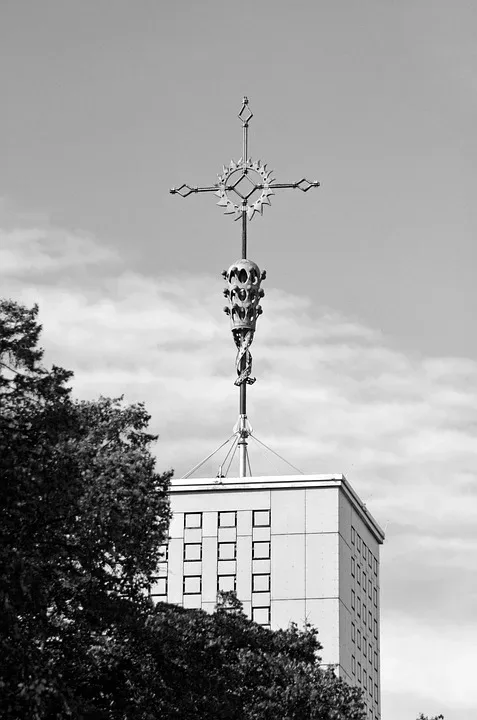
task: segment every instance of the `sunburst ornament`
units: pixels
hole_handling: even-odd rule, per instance
[[[240,219],[245,212],[250,221],[256,213],[263,214],[264,205],[271,205],[270,198],[275,194],[270,186],[274,181],[271,170],[267,170],[267,165],[251,159],[244,160],[242,157],[237,163],[233,159],[228,166],[223,166],[223,173],[218,175],[217,191],[215,194],[220,198],[217,205],[224,208],[224,214],[236,215],[235,220]]]

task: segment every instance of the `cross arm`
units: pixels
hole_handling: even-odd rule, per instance
[[[299,189],[304,192],[306,192],[313,187],[319,187],[321,182],[315,181],[310,181],[305,178],[303,178],[297,182],[293,183],[281,183],[273,182],[269,184],[269,188],[274,189],[283,189],[288,188]]]
[[[216,192],[218,188],[216,185],[212,186],[204,187],[198,187],[190,186],[186,184],[182,184],[180,187],[176,188],[174,187],[170,189],[170,194],[178,194],[184,198],[193,193]]]

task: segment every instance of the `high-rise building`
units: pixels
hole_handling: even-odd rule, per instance
[[[242,124],[242,156],[225,166],[214,185],[199,187],[184,184],[170,191],[183,197],[197,193],[214,193],[225,213],[241,221],[241,256],[224,272],[226,307],[237,352],[235,385],[239,387],[239,416],[230,447],[215,479],[188,479],[201,464],[182,479],[172,481],[171,498],[173,514],[168,545],[163,548],[163,558],[151,592],[159,599],[193,608],[214,609],[218,591],[234,590],[252,620],[275,629],[285,627],[291,622],[312,624],[319,629],[324,664],[333,666],[342,678],[363,688],[369,720],[380,719],[379,654],[379,547],[385,538],[383,533],[343,475],[306,475],[251,477],[247,438],[253,435],[247,416],[247,387],[254,382],[250,349],[262,309],[260,303],[264,295],[261,284],[267,276],[247,255],[247,222],[265,209],[276,190],[291,188],[307,192],[320,184],[303,178],[293,183],[276,182],[266,164],[250,159],[248,147],[248,128],[253,115],[245,97],[238,116]],[[226,477],[236,452],[238,457],[238,477]]]
[[[293,476],[173,480],[171,498],[173,512],[169,543],[151,592],[158,599],[191,608],[214,609],[218,590],[235,590],[250,618],[273,629],[287,627],[291,621],[303,626],[306,621],[318,628],[324,664],[334,666],[338,674],[351,684],[357,684],[364,689],[369,718],[373,720],[380,718],[379,617],[379,547],[384,538],[383,532],[342,475],[297,475]]]

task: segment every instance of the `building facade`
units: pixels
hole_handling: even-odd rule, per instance
[[[338,674],[349,683],[358,685],[364,689],[369,719],[380,720],[379,577],[379,549],[385,535],[344,477],[340,475],[301,475],[295,476],[173,480],[171,490],[172,518],[168,543],[151,591],[154,598],[188,607],[214,611],[218,590],[235,590],[249,618],[274,629],[286,627],[291,621],[301,625],[307,621],[318,628],[324,664],[334,666]]]

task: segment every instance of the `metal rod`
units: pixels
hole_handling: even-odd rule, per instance
[[[246,416],[247,412],[246,395],[247,384],[244,382],[240,385],[239,406],[239,410],[241,422],[240,433],[240,440],[238,444],[239,452],[239,477],[246,477],[247,473],[247,447]],[[245,207],[242,212],[242,258],[246,260],[247,254],[247,216]],[[241,372],[244,372],[246,368],[246,356],[244,355],[241,361]]]
[[[300,469],[295,466],[267,445],[261,441],[254,435],[250,431],[249,435],[258,443],[264,447],[276,456],[295,470],[300,474],[304,474]]]
[[[215,454],[235,436],[232,435],[217,448],[204,459],[196,465],[188,472],[184,475],[183,475],[181,479],[188,479],[189,477]]]
[[[241,416],[246,416],[247,412],[246,395],[246,384],[245,382],[240,385],[240,404],[239,411]],[[241,371],[245,370],[245,358],[242,358]]]
[[[243,138],[242,159],[244,168],[246,168],[247,159],[248,155],[248,122],[250,118],[248,118],[245,115],[243,120],[242,118],[243,126]],[[243,109],[245,109],[245,106],[248,106],[248,101],[247,97],[243,97]]]

